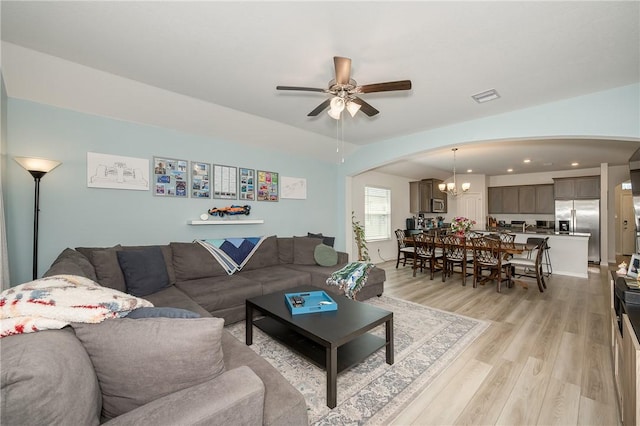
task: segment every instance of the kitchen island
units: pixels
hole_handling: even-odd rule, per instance
[[[530,238],[543,238],[548,237],[549,255],[553,270],[553,274],[572,276],[582,278],[588,278],[588,248],[590,233],[535,233],[527,232],[521,233],[515,232],[516,237],[515,242],[524,243]]]

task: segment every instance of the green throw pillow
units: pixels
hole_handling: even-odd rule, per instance
[[[337,251],[333,248],[324,244],[320,244],[315,247],[314,254],[314,258],[317,264],[323,266],[335,266],[338,262],[338,255]]]

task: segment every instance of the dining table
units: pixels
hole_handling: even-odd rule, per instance
[[[496,248],[506,257],[518,254],[529,253],[536,249],[539,245],[528,243],[514,243],[505,243],[501,244]],[[525,281],[519,280],[511,279],[507,286],[511,287],[514,284],[518,284],[524,289],[528,289],[528,285]],[[409,236],[404,239],[405,244],[413,247],[414,241],[413,237]],[[444,243],[437,237],[434,243],[437,248],[444,248]],[[472,250],[473,248],[470,238],[465,240],[465,246],[468,250]],[[485,281],[492,279],[501,279],[501,277],[489,276],[482,279]]]

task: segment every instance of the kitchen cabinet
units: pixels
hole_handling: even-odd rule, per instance
[[[490,214],[503,213],[553,214],[555,209],[554,204],[554,187],[550,184],[544,185],[532,185],[493,187],[488,187],[488,210]]]
[[[410,182],[410,212],[415,214],[420,213],[432,213],[432,207],[431,202],[433,198],[439,199],[443,199],[444,203],[444,213],[447,213],[447,195],[439,190],[438,185],[443,181],[436,179],[424,179],[420,181]]]
[[[566,178],[554,178],[554,187],[555,199],[600,199],[600,176],[584,176],[586,177]]]
[[[535,213],[540,214],[555,214],[554,191],[554,187],[551,183],[546,185],[536,185],[535,188],[536,205],[535,209]]]
[[[519,213],[536,213],[536,190],[535,186],[521,186],[518,190],[518,199]]]

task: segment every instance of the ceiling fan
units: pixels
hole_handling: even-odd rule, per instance
[[[370,84],[359,86],[356,81],[350,77],[351,69],[351,59],[343,57],[334,56],[335,78],[329,82],[327,89],[319,88],[288,86],[276,86],[277,90],[309,91],[326,93],[333,96],[323,102],[308,114],[308,116],[316,116],[329,107],[328,115],[337,120],[340,119],[342,111],[346,108],[352,117],[360,110],[370,117],[379,113],[379,111],[358,96],[360,94],[389,91],[410,90],[412,85],[410,80],[405,80],[389,82]]]

